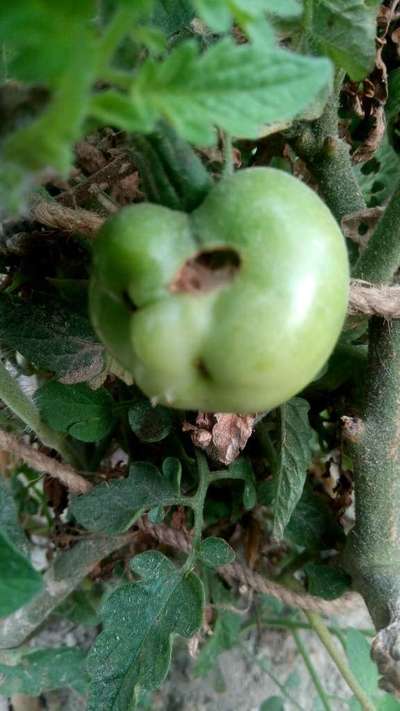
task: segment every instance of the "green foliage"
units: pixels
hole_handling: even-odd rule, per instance
[[[172,460],[165,460],[162,473],[150,462],[141,462],[135,463],[130,466],[129,476],[125,479],[113,480],[99,485],[87,494],[75,498],[72,503],[71,511],[77,521],[86,528],[92,531],[115,533],[126,530],[143,511],[161,505],[173,504],[179,496],[179,483],[180,467],[174,464]]]
[[[250,461],[244,457],[240,457],[228,466],[229,478],[243,480],[244,484],[243,495],[243,505],[248,511],[256,506],[257,496],[255,485],[255,476]]]
[[[141,441],[150,443],[160,441],[169,435],[173,427],[173,417],[170,410],[162,406],[153,406],[147,398],[139,398],[130,408],[128,414],[128,418],[131,429]]]
[[[260,711],[284,711],[284,701],[281,697],[273,696],[263,702],[259,710]]]
[[[308,563],[304,566],[304,570],[307,576],[308,590],[311,594],[324,598],[328,600],[337,598],[344,594],[349,588],[351,584],[351,578],[344,570],[338,567],[328,567],[330,566],[314,563]]]
[[[349,3],[348,0],[314,0],[312,12],[312,25],[310,29],[312,40],[323,54],[327,54],[335,63],[339,67],[345,70],[353,80],[359,80],[364,78],[374,66],[375,54],[376,19],[378,1],[376,0],[371,3],[362,0],[358,0]]]
[[[255,596],[251,610],[244,616],[237,597],[218,576],[218,568],[235,560],[234,544],[238,557],[258,555],[274,537],[277,552],[267,558],[272,574],[287,579],[295,569],[308,592],[330,601],[351,587],[348,574],[326,562],[338,559],[345,540],[335,503],[304,481],[312,460],[317,468],[342,447],[339,423],[350,407],[357,413],[364,392],[367,350],[365,323],[355,330],[352,319],[321,376],[305,393],[264,416],[242,455],[226,468],[210,458],[210,471],[198,451],[181,429],[183,420],[195,421],[193,415],[152,404],[107,361],[86,314],[90,240],[30,220],[30,204],[40,196],[62,205],[93,209],[93,198],[102,217],[129,201],[147,200],[189,212],[198,207],[214,183],[231,169],[231,154],[243,167],[272,163],[290,172],[300,167],[290,138],[301,131],[314,131],[333,85],[334,64],[337,83],[345,72],[360,97],[369,85],[360,83],[374,66],[377,0],[57,0],[20,0],[0,5],[0,159],[1,266],[0,329],[2,360],[16,377],[33,376],[34,402],[50,433],[83,454],[80,466],[97,482],[89,494],[74,497],[3,451],[0,485],[0,618],[18,611],[20,642],[26,620],[39,628],[51,611],[75,625],[103,626],[89,654],[80,649],[23,647],[0,654],[0,695],[38,695],[67,686],[85,694],[90,680],[89,711],[126,711],[131,708],[153,708],[152,694],[168,673],[175,636],[189,638],[201,629],[205,603],[212,634],[202,636],[193,672],[200,677],[217,670],[219,654],[239,644],[250,628],[267,624],[303,634],[304,617],[269,596]],[[386,134],[372,158],[351,168],[369,207],[385,206],[400,176],[398,152],[400,72],[393,59],[392,37],[389,31],[383,55],[389,72]],[[151,524],[191,531],[194,542],[181,569],[159,551],[146,551],[127,563],[136,530],[120,538],[145,511]],[[356,630],[341,631],[349,667],[378,711],[400,711],[400,702],[380,691],[367,637]],[[52,458],[59,456],[25,421],[4,408],[0,413],[0,425]],[[50,593],[28,559],[34,534],[49,538],[49,567],[56,596]],[[139,191],[121,195],[120,178],[112,173],[114,157],[125,154],[139,174]],[[74,167],[74,144],[81,142],[106,162],[104,183],[78,159]],[[261,706],[259,711],[281,711],[290,703],[290,677]],[[340,129],[352,152],[364,139],[353,140],[361,119],[346,114]],[[272,676],[272,664],[256,655],[250,661]],[[102,472],[129,460],[129,473],[119,468],[104,482]],[[341,471],[356,467],[346,449]],[[344,704],[354,711],[363,708],[355,696]],[[138,533],[139,546],[148,547],[151,537]]]
[[[12,542],[16,549],[25,556],[28,556],[29,550],[27,539],[18,521],[18,512],[15,500],[11,489],[5,481],[0,478],[0,530],[7,539]]]
[[[94,442],[103,438],[109,433],[114,423],[113,412],[113,400],[111,394],[106,389],[91,390],[89,386],[83,383],[75,385],[64,385],[55,381],[49,381],[41,386],[35,394],[35,399],[42,417],[45,422],[53,427],[56,431],[66,433],[84,442]]]
[[[363,689],[371,696],[378,690],[378,673],[375,665],[370,658],[370,647],[364,636],[357,629],[348,629],[346,636],[346,651],[352,671],[357,677]]]
[[[235,558],[235,554],[232,548],[223,539],[215,537],[208,537],[202,541],[199,550],[199,559],[207,565],[213,567],[217,567],[232,563]]]
[[[281,407],[281,424],[279,462],[273,473],[274,490],[273,497],[274,517],[273,536],[278,539],[282,538],[285,529],[302,494],[307,471],[311,462],[313,433],[308,421],[309,404],[301,398],[294,398]]]
[[[29,561],[13,544],[1,531],[0,533],[0,618],[8,615],[29,602],[42,588],[42,576],[34,569]]]
[[[22,652],[17,659],[17,664],[13,666],[0,663],[0,693],[5,696],[11,696],[15,694],[25,694],[35,697],[46,691],[68,687],[72,687],[81,692],[85,691],[88,679],[85,669],[85,653],[77,648],[53,648],[49,649],[37,649]]]
[[[215,142],[215,125],[234,135],[256,138],[264,125],[292,118],[306,107],[331,80],[331,69],[327,60],[307,58],[278,49],[263,52],[249,45],[236,46],[229,38],[224,38],[200,55],[195,41],[182,42],[162,64],[151,58],[145,61],[132,82],[128,97],[111,89],[92,97],[91,114],[103,123],[113,124],[126,131],[151,132],[161,118],[167,119],[184,138],[198,144],[211,144]],[[247,107],[246,114],[242,111],[244,99]]]
[[[103,347],[97,339],[87,317],[62,301],[40,295],[31,302],[24,301],[14,296],[3,294],[0,297],[0,330],[1,338],[6,345],[18,351],[42,370],[52,371],[63,383],[75,383],[89,380],[103,370]]]
[[[170,662],[173,636],[178,635],[188,638],[194,634],[201,624],[204,600],[203,584],[196,575],[177,570],[168,558],[156,551],[149,551],[134,558],[131,564],[132,570],[143,579],[139,582],[122,586],[110,596],[103,608],[104,630],[97,639],[88,657],[88,669],[92,680],[88,711],[125,711],[132,706],[136,686],[140,685],[148,690],[157,688],[166,676]]]

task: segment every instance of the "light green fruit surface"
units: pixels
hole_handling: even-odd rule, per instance
[[[218,182],[200,207],[189,215],[147,203],[123,208],[104,225],[95,243],[90,305],[93,324],[101,340],[124,368],[130,371],[145,394],[156,401],[175,408],[247,413],[271,409],[298,393],[315,377],[330,355],[342,328],[348,299],[349,269],[345,243],[338,226],[328,209],[313,191],[289,174],[271,168],[248,168]],[[186,261],[201,253],[221,249],[232,249],[241,262],[233,277],[221,286],[199,292],[173,292],[176,278]]]

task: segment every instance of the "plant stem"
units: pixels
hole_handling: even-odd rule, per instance
[[[13,413],[17,417],[25,423],[27,427],[33,431],[44,445],[55,450],[67,461],[71,463],[75,463],[75,459],[66,442],[65,438],[48,427],[41,419],[38,410],[32,401],[22,390],[18,382],[9,372],[2,362],[0,362],[0,398],[4,403]]]
[[[348,144],[340,138],[338,128],[338,109],[341,80],[341,75],[338,75],[335,84],[335,88],[320,118],[311,124],[305,124],[302,131],[298,132],[291,141],[294,149],[297,153],[306,163],[318,182],[322,194],[326,202],[339,224],[344,216],[363,209],[367,207],[352,167]]]
[[[318,614],[310,612],[304,612],[312,627],[335,664],[364,711],[376,711],[376,707],[362,688],[348,665],[347,661],[341,652],[337,648],[327,627]]]
[[[354,274],[354,278],[363,279],[373,283],[386,283],[391,281],[400,264],[400,181],[395,189],[383,215],[379,221],[373,234],[368,243],[367,247],[356,264]]]
[[[223,172],[223,176],[226,177],[232,176],[234,172],[233,157],[233,148],[232,137],[229,133],[224,133],[223,138],[224,165]]]
[[[204,506],[208,488],[211,478],[210,473],[205,455],[196,448],[196,457],[199,479],[198,487],[195,495],[190,500],[186,498],[186,505],[190,505],[194,512],[194,526],[192,548],[184,566],[184,570],[190,570],[196,558],[201,542],[204,523]]]
[[[301,639],[300,635],[296,629],[292,629],[292,634],[296,644],[298,650],[304,661],[306,667],[310,675],[325,711],[331,711],[331,707],[328,700],[327,696],[322,686],[318,675],[312,663],[309,655]]]
[[[293,619],[283,618],[264,618],[263,616],[262,621],[263,626],[282,628],[290,630],[294,629],[297,630],[310,630],[311,628],[310,624]],[[327,625],[329,631],[340,639],[342,636],[342,630],[332,625]],[[368,637],[371,637],[375,635],[375,630],[371,629],[359,629],[358,631]],[[242,631],[244,632],[250,629],[257,627],[257,623],[251,622],[242,627]]]
[[[371,318],[369,325],[369,357],[366,384],[365,403],[357,433],[350,443],[354,469],[356,523],[349,536],[344,555],[344,562],[357,590],[363,595],[375,625],[379,629],[389,624],[400,604],[400,461],[399,457],[400,415],[400,319],[390,322],[377,318]]]

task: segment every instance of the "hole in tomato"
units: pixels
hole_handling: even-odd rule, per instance
[[[180,268],[170,285],[170,291],[174,293],[180,292],[193,293],[204,293],[224,286],[232,282],[240,268],[241,262],[239,254],[234,250],[230,248],[216,248],[212,250],[200,252],[194,257],[186,261],[184,265]]]

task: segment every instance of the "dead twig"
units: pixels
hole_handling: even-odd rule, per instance
[[[57,479],[67,487],[72,492],[76,494],[82,494],[86,493],[92,488],[92,484],[88,481],[70,466],[44,454],[34,449],[30,446],[22,441],[13,434],[0,430],[0,450],[4,450],[11,453],[23,461],[37,471],[45,473]]]

